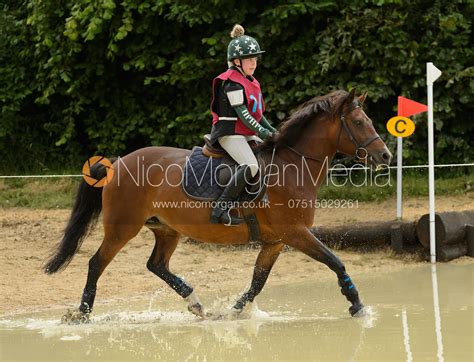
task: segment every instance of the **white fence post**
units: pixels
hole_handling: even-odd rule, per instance
[[[433,113],[433,82],[441,75],[441,71],[434,66],[432,62],[427,62],[427,82],[428,104],[428,153],[429,175],[429,203],[430,225],[430,259],[431,263],[436,263],[436,250],[435,227],[435,194],[434,171],[434,136]]]

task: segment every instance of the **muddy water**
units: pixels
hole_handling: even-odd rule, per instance
[[[357,319],[348,317],[346,302],[340,294],[335,282],[315,282],[276,287],[268,286],[253,305],[237,318],[227,317],[222,320],[198,320],[184,311],[184,305],[169,295],[162,299],[137,301],[113,305],[99,305],[90,324],[75,326],[61,325],[58,320],[63,310],[0,318],[1,360],[28,359],[60,360],[69,359],[150,359],[205,361],[214,360],[452,360],[473,360],[474,310],[473,278],[474,266],[438,265],[436,274],[439,294],[439,331],[436,327],[431,268],[427,264],[400,272],[365,276],[355,280],[367,306],[367,316]],[[201,300],[215,313],[224,313],[231,300],[217,300],[215,295],[201,295]]]

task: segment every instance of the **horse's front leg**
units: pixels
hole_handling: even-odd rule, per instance
[[[278,257],[284,245],[284,244],[280,242],[263,244],[261,250],[258,255],[254,269],[251,285],[249,289],[236,303],[233,308],[237,312],[241,312],[246,304],[249,302],[253,302],[254,298],[260,293],[274,264]]]
[[[314,259],[327,265],[330,269],[336,273],[341,292],[351,304],[349,311],[352,316],[358,316],[363,315],[364,307],[359,297],[359,294],[354,284],[349,276],[346,272],[344,265],[338,257],[328,248],[310,232],[308,228],[304,227],[295,230],[287,231],[281,239],[284,243],[297,249]]]

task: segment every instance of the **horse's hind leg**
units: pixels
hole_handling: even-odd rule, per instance
[[[142,226],[141,224],[125,223],[127,224],[114,224],[104,225],[105,236],[101,245],[95,254],[89,261],[89,266],[87,280],[83,293],[80,306],[79,311],[85,314],[89,314],[92,310],[96,294],[96,286],[99,278],[107,266],[128,241],[137,235]]]
[[[286,244],[298,249],[312,258],[327,265],[330,269],[336,273],[341,292],[352,305],[349,309],[349,311],[352,316],[362,314],[364,307],[359,297],[359,294],[351,279],[346,272],[344,265],[338,257],[309,231],[306,227],[303,229],[298,229],[286,234],[286,237],[282,241]]]
[[[201,317],[204,317],[204,312],[201,304],[193,291],[193,288],[182,279],[169,270],[169,261],[177,246],[179,238],[179,234],[173,230],[163,225],[161,228],[151,229],[155,236],[155,245],[152,253],[147,263],[147,268],[164,281],[174,290],[189,303],[188,308],[191,312]]]
[[[236,303],[233,308],[240,312],[248,302],[253,302],[254,298],[260,293],[274,264],[278,257],[284,245],[285,244],[279,242],[272,244],[264,244],[257,258],[250,288]]]

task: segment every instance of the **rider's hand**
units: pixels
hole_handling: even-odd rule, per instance
[[[266,140],[268,138],[272,136],[271,132],[266,129],[265,130],[262,126],[262,132],[260,132],[259,137],[264,140]]]

